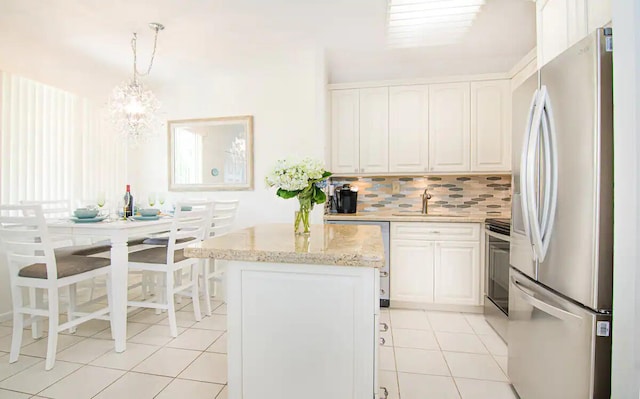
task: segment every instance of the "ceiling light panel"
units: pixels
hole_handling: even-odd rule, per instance
[[[389,0],[388,17],[388,44],[392,47],[399,47],[398,42],[403,43],[400,47],[441,45],[442,40],[434,40],[434,35],[441,37],[448,37],[447,42],[462,40],[464,33],[470,28],[486,0]]]

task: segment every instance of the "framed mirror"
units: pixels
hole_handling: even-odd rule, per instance
[[[227,117],[168,121],[169,159],[169,191],[209,191],[232,190],[253,190],[253,116],[235,116]]]

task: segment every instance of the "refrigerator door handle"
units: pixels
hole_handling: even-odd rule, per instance
[[[530,305],[552,316],[562,320],[581,320],[581,317],[572,313],[556,307],[549,304],[538,299],[534,297],[526,291],[522,285],[518,282],[516,278],[512,276],[511,279],[512,286],[516,288],[516,292],[520,295],[522,299]]]
[[[558,165],[558,156],[555,126],[553,116],[553,111],[549,95],[545,86],[541,90],[543,97],[543,109],[542,128],[544,136],[545,146],[545,175],[546,179],[544,208],[542,220],[541,233],[542,242],[539,260],[542,262],[546,256],[551,240],[551,236],[555,218],[555,213],[557,205]]]
[[[538,92],[537,105],[533,117],[529,139],[527,146],[526,177],[527,205],[526,209],[529,226],[530,235],[529,239],[533,248],[534,260],[539,260],[542,254],[542,241],[541,230],[538,206],[536,202],[536,189],[535,185],[536,163],[538,156],[541,143],[541,127],[544,108],[544,93],[547,91],[543,88]]]
[[[522,210],[523,227],[530,245],[532,245],[531,222],[529,218],[529,208],[531,207],[528,195],[527,196],[530,175],[527,170],[530,138],[533,131],[532,122],[533,124],[533,117],[536,111],[538,99],[538,90],[536,89],[532,98],[529,110],[528,118],[523,141],[523,146],[521,156],[521,162],[520,169],[521,173],[520,184],[521,206]]]

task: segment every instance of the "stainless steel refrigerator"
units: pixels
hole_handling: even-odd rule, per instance
[[[577,399],[610,397],[612,283],[613,265],[613,123],[611,29],[600,29],[552,60],[513,93],[513,183],[509,299],[508,372],[511,382],[522,399]]]

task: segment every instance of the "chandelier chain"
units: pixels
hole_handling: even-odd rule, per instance
[[[137,69],[137,33],[133,32],[133,37],[131,41],[131,46],[133,51],[134,59],[133,67],[134,77],[134,82],[137,81],[137,76],[148,76],[152,68],[156,52],[157,44],[158,33],[160,29],[154,28],[155,32],[154,43],[151,57],[148,68],[147,68],[146,72],[139,72]]]

